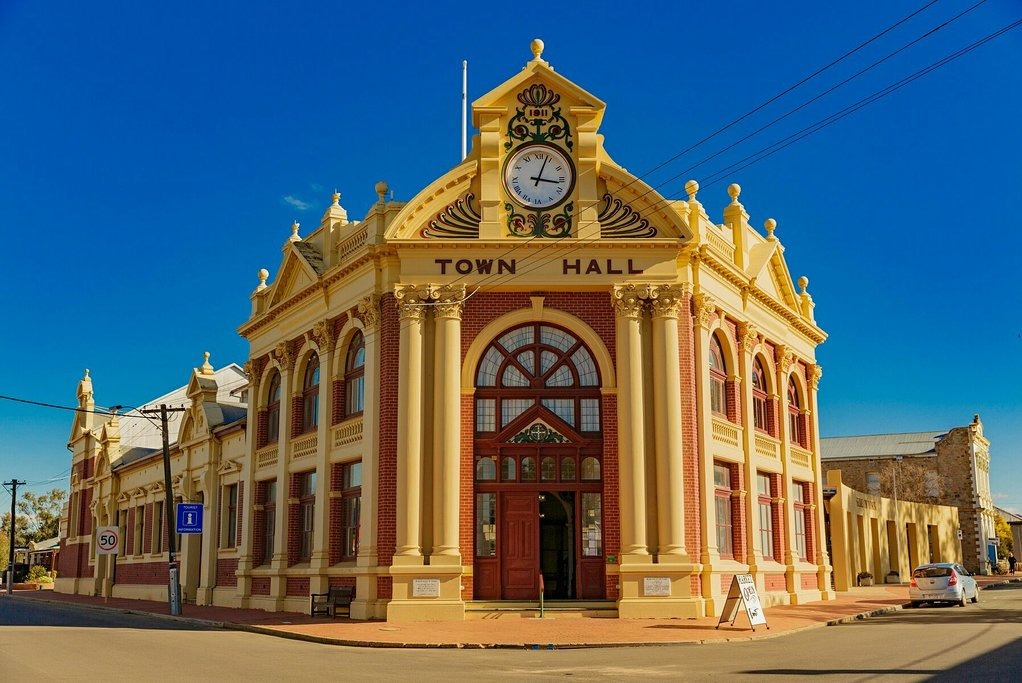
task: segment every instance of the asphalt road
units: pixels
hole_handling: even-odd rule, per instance
[[[1022,681],[1022,583],[985,589],[978,605],[908,609],[862,621],[749,642],[549,651],[488,650],[407,650],[339,647],[217,629],[155,617],[77,608],[37,601],[0,598],[0,681],[285,681],[325,677],[344,680],[407,681],[442,678],[448,681],[572,679],[586,680],[871,681]]]

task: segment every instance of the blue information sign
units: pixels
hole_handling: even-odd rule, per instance
[[[200,503],[177,503],[176,528],[177,533],[184,534],[202,533],[203,515],[203,505]]]

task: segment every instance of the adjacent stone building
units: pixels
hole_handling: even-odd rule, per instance
[[[994,536],[994,508],[990,490],[990,443],[983,435],[983,426],[978,414],[970,424],[945,431],[822,438],[822,464],[825,472],[840,471],[842,481],[850,487],[864,493],[889,497],[893,500],[957,507],[961,546],[962,563],[973,573],[989,573],[990,543]],[[905,577],[912,567],[905,564],[910,554],[901,554],[902,563],[894,568]]]
[[[735,184],[718,194],[723,222],[712,221],[694,180],[685,185],[687,199],[669,199],[612,160],[599,131],[606,104],[553,70],[536,40],[527,66],[472,104],[476,134],[468,157],[407,201],[394,201],[385,182],[376,183],[378,199],[361,221],[350,220],[336,193],[317,228],[305,235],[295,223],[274,278],[262,269],[241,334],[250,342],[244,417],[236,421],[203,368],[195,371],[186,394],[193,421],[184,421],[171,451],[175,497],[203,504],[208,520],[203,535],[186,539],[182,557],[186,600],[304,612],[311,595],[334,585],[354,586],[353,618],[464,619],[467,612],[534,607],[541,597],[579,609],[628,617],[719,615],[734,574],[753,574],[765,606],[830,598],[830,568],[823,538],[822,482],[816,405],[820,371],[814,351],[827,335],[816,325],[807,279],[791,280],[773,218],[755,230]],[[67,578],[61,589],[123,594],[161,591],[160,544],[149,539],[162,490],[152,451],[133,457],[114,444],[114,419],[78,426],[72,438],[77,476]],[[90,531],[111,520],[124,524],[132,545],[123,559],[96,560]]]

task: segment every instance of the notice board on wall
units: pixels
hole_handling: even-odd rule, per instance
[[[743,607],[748,617],[753,631],[755,631],[755,625],[762,624],[769,630],[752,574],[734,575],[729,589],[717,628],[727,620],[733,626],[739,612],[739,608]]]

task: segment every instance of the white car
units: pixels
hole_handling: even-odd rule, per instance
[[[976,604],[979,598],[977,582],[960,563],[931,563],[919,566],[913,571],[909,589],[909,596],[913,607],[918,607],[925,602],[931,603],[948,602],[955,603],[964,608],[967,599]]]

